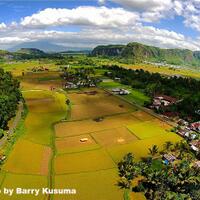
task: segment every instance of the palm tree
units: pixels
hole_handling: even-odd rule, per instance
[[[153,145],[150,149],[149,147],[149,154],[153,156],[155,156],[158,152],[158,146],[157,145]]]
[[[169,151],[173,145],[174,144],[170,141],[166,141],[168,142],[165,142],[164,146],[165,150]]]
[[[122,161],[118,163],[118,170],[120,178],[117,185],[121,188],[123,188],[130,189],[132,185],[132,180],[138,176],[140,172],[140,168],[138,166],[134,161],[134,157],[132,153],[127,153],[129,154],[125,155]]]

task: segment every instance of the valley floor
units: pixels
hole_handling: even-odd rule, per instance
[[[59,89],[60,85],[57,80],[53,81],[49,85],[49,81],[40,83],[23,79],[22,84],[23,93],[29,112],[24,123],[25,130],[23,135],[15,143],[11,152],[2,168],[0,175],[0,181],[1,189],[6,188],[41,188],[45,187],[61,189],[63,188],[76,189],[77,194],[65,195],[44,195],[41,193],[37,196],[24,194],[20,196],[16,194],[10,196],[0,193],[0,199],[18,199],[22,200],[33,199],[51,199],[62,200],[66,199],[89,200],[97,199],[100,200],[119,200],[123,199],[123,191],[119,189],[116,185],[118,177],[117,168],[117,164],[127,152],[132,152],[137,160],[148,155],[148,149],[154,144],[161,148],[166,141],[176,142],[182,139],[178,135],[170,131],[172,127],[162,121],[124,101],[98,88],[80,90],[65,92]],[[58,89],[54,91],[50,90],[50,85],[55,85]],[[65,102],[67,98],[71,100],[68,107]],[[137,199],[144,199],[142,194],[137,195]]]

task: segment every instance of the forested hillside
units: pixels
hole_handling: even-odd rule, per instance
[[[19,83],[17,80],[12,77],[11,73],[7,72],[4,72],[3,69],[0,68],[0,129],[6,129],[8,121],[14,116],[17,108],[17,105],[21,97],[21,93],[19,89],[20,84]]]
[[[200,64],[200,54],[199,50],[194,52],[186,49],[162,49],[157,47],[144,45],[139,43],[130,43],[126,45],[114,45],[102,46],[98,46],[92,51],[91,55],[94,56],[115,57],[124,62],[129,63],[140,63],[145,61],[154,62],[165,62],[169,64],[180,65],[184,65],[199,66]]]

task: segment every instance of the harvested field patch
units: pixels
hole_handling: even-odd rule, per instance
[[[47,175],[48,174],[48,170],[43,170],[48,168],[48,164],[50,157],[50,153],[48,154],[45,162],[44,161],[44,153],[52,151],[49,149],[51,148],[41,145],[35,144],[26,140],[24,140],[20,139],[15,145],[13,150],[9,156],[7,161],[3,167],[4,170],[9,172],[27,174]]]
[[[75,136],[63,138],[56,139],[56,147],[58,154],[61,153],[70,153],[83,151],[88,150],[96,149],[100,147],[93,139],[90,135],[82,135],[78,136]],[[85,142],[84,142],[79,141],[84,138],[85,138],[89,139]]]
[[[26,94],[25,98],[26,100],[26,102],[31,113],[47,113],[56,112],[60,112],[64,110],[63,108],[65,105],[65,109],[66,111],[65,99],[65,95],[56,93],[51,93],[53,92],[47,93],[46,91],[37,91],[35,92],[33,91],[31,92],[36,94],[32,95]],[[60,98],[63,99],[63,105],[61,105]],[[33,95],[38,95],[38,97],[37,97]],[[28,93],[30,92],[26,92],[24,93]],[[42,97],[40,96],[41,94],[42,96]],[[44,92],[44,94],[42,93]]]
[[[127,128],[135,135],[139,138],[142,139],[154,137],[156,137],[162,134],[166,134],[166,133],[171,131],[169,130],[167,130],[163,129],[161,121],[160,123],[152,121],[148,122],[148,121],[146,122],[140,122],[132,125],[128,125]]]
[[[45,90],[49,90],[52,88],[50,87],[61,88],[62,86],[62,81],[60,80],[56,80],[40,81],[35,80],[33,81],[27,80],[23,80],[20,85],[21,85],[21,89],[23,90],[38,89]]]
[[[95,199],[102,200],[119,200],[123,199],[123,190],[120,190],[116,185],[116,183],[118,179],[117,170],[115,169],[107,169],[109,170],[104,170],[95,172],[85,173],[75,174],[65,175],[61,175],[55,176],[55,187],[58,188],[68,188],[70,185],[70,188],[74,188],[78,191],[76,195],[55,195],[54,198],[56,200],[61,200],[59,199],[66,200],[76,199],[81,200],[91,200]]]
[[[115,165],[112,160],[109,156],[105,151],[106,150],[100,150],[86,151],[84,152],[69,154],[60,155],[56,156],[55,161],[55,172],[56,174],[75,173],[79,173],[83,172],[94,171],[112,168],[116,166]]]
[[[24,175],[21,174],[19,175],[8,173],[7,173],[4,181],[1,187],[2,188],[11,188],[15,190],[17,189],[15,188],[35,188],[37,189],[46,188],[48,185],[47,177],[45,176]],[[29,199],[34,200],[42,199],[46,199],[47,197],[40,192],[38,196],[27,194],[18,195],[14,193],[12,196],[5,195],[2,193],[0,193],[0,199],[5,200],[25,200]]]
[[[118,128],[115,128],[108,130],[92,133],[92,135],[99,144],[103,146],[110,146],[114,145],[125,144],[138,139],[137,138],[137,137],[132,134],[128,130],[126,127],[122,127]]]
[[[101,102],[97,103],[89,104],[76,105],[72,106],[71,116],[71,120],[78,120],[90,118],[93,118],[101,116],[106,116],[115,114],[120,113],[125,113],[129,111],[126,107],[120,107],[117,105],[113,103],[106,103]]]
[[[135,123],[136,123],[140,122],[130,114],[121,114],[119,115],[118,115],[106,117],[101,122],[97,122],[91,119],[90,120],[86,120],[70,122],[66,122],[60,123],[55,125],[56,135],[58,137],[65,137],[69,136],[78,135],[89,133],[106,130],[108,129],[122,127],[120,126],[124,126]]]
[[[128,144],[115,146],[108,148],[108,150],[110,154],[117,164],[121,159],[122,159],[124,155],[130,152],[132,152],[137,160],[138,160],[149,155],[149,150],[147,150],[153,146],[151,145],[156,145],[160,148],[158,149],[161,150],[163,149],[163,144],[168,141],[170,141],[173,143],[175,143],[182,140],[182,138],[176,134],[174,133],[166,133],[153,138],[150,138],[142,140],[135,140],[135,141]]]
[[[132,115],[142,121],[149,121],[154,119],[156,118],[151,115],[143,111],[135,111],[137,112],[133,112]]]
[[[133,106],[132,106],[126,102],[114,96],[107,93],[102,90],[94,90],[98,93],[94,95],[90,95],[86,94],[86,90],[78,93],[72,93],[68,94],[68,96],[72,103],[73,104],[71,114],[71,120],[77,120],[91,118],[102,116],[128,112],[134,110]],[[93,91],[91,90],[92,91],[87,91],[87,93]]]

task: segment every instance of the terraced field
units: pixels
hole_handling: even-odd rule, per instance
[[[171,127],[164,122],[144,112],[137,109],[132,105],[100,89],[95,88],[69,92],[65,94],[49,90],[49,87],[43,87],[48,81],[41,84],[37,82],[37,88],[24,84],[26,80],[22,83],[23,93],[29,112],[25,120],[25,133],[18,140],[14,146],[0,173],[0,180],[1,188],[5,187],[14,188],[19,187],[30,188],[40,188],[44,187],[57,188],[73,188],[77,190],[76,196],[66,195],[57,195],[45,196],[45,195],[33,196],[21,195],[20,199],[50,199],[63,200],[67,199],[88,200],[98,199],[99,200],[119,200],[123,199],[123,191],[119,189],[116,185],[118,177],[117,168],[117,164],[126,153],[133,152],[136,158],[139,159],[148,154],[148,148],[155,144],[161,148],[165,141],[170,141],[175,142],[181,139],[180,137],[170,131]],[[13,196],[11,197],[0,194],[0,199],[19,199],[19,196]],[[71,103],[70,108],[65,105],[66,96],[70,99]],[[135,199],[143,199],[142,193],[138,196],[134,196]],[[68,115],[67,120],[63,120]],[[70,113],[66,110],[70,109]]]

